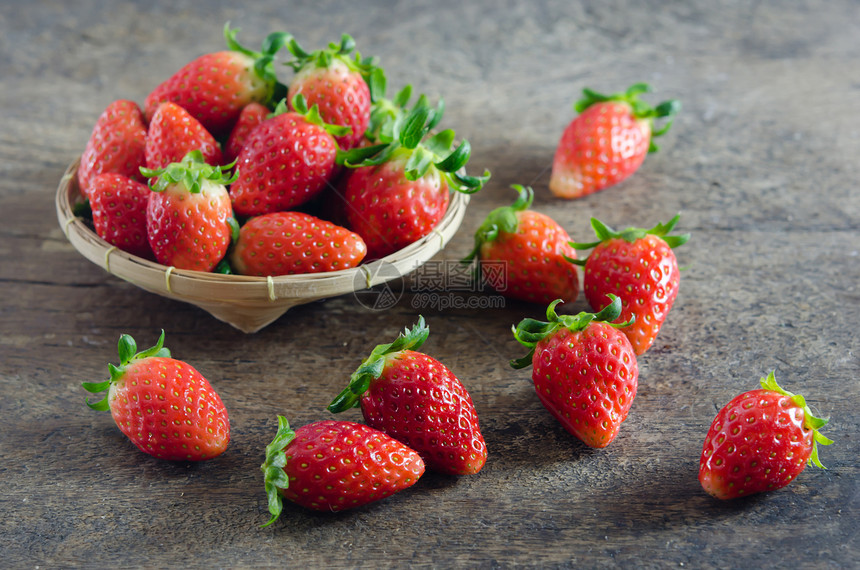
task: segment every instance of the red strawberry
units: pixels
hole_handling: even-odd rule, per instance
[[[333,135],[345,132],[342,127],[334,127],[323,122],[316,106],[307,109],[300,94],[292,105],[299,111],[288,112],[283,100],[272,115],[251,132],[236,162],[238,177],[230,191],[235,211],[242,216],[252,216],[291,209],[307,202],[319,193],[333,177],[336,165],[337,147]]]
[[[266,460],[262,466],[271,517],[265,527],[277,520],[282,510],[282,497],[306,508],[319,511],[337,511],[357,507],[382,499],[413,485],[424,473],[424,463],[417,453],[383,433],[361,424],[351,422],[328,420],[311,423],[293,431],[284,417],[278,415],[279,427],[274,440],[266,447]]]
[[[266,119],[271,112],[267,107],[259,103],[253,102],[243,108],[235,124],[223,149],[224,163],[231,163],[237,158],[251,132],[261,123]]]
[[[250,219],[241,228],[230,258],[233,267],[237,273],[245,275],[270,276],[326,272],[356,267],[366,255],[366,245],[358,235],[334,224],[300,212],[275,212]]]
[[[225,186],[231,182],[233,178],[226,179],[221,167],[205,164],[199,151],[192,151],[179,163],[171,163],[166,168],[157,170],[143,169],[146,176],[159,178],[153,187],[147,210],[147,230],[149,242],[159,263],[181,269],[189,269],[207,272],[213,270],[225,255],[230,244],[235,224],[232,214],[230,199]]]
[[[288,35],[281,32],[270,34],[264,41],[261,53],[248,50],[237,43],[235,37],[238,30],[231,30],[228,23],[223,31],[229,50],[203,55],[190,62],[153,90],[145,99],[145,112],[147,119],[151,120],[161,102],[170,101],[183,107],[209,131],[217,137],[229,133],[243,108],[251,102],[268,104],[279,90],[283,92],[283,86],[279,85],[273,67],[274,56],[288,39]]]
[[[214,165],[222,164],[222,152],[219,144],[207,130],[183,108],[173,103],[167,102],[159,106],[152,117],[147,135],[145,150],[147,168],[154,169],[165,168],[169,163],[180,162],[191,151],[199,149],[206,163]]]
[[[735,397],[717,414],[706,436],[700,461],[699,480],[706,492],[719,499],[730,499],[778,489],[787,485],[801,473],[809,462],[823,469],[818,457],[817,444],[828,445],[834,443],[818,431],[828,421],[814,416],[802,396],[790,393],[779,386],[772,371],[767,377],[761,379],[762,389],[752,390]]]
[[[554,308],[560,301],[554,301],[547,309],[548,323],[526,318],[514,329],[514,338],[532,350],[526,357],[510,362],[514,368],[523,368],[533,363],[532,377],[538,397],[550,413],[561,422],[565,429],[589,446],[595,448],[605,448],[616,436],[632,405],[638,387],[638,364],[632,347],[626,336],[612,323],[621,312],[620,298],[615,297],[605,309],[596,314],[583,312],[576,315],[557,315]]]
[[[110,104],[99,117],[83,153],[77,175],[81,194],[85,197],[89,196],[88,191],[92,179],[99,174],[105,172],[114,172],[139,181],[144,181],[139,168],[145,165],[145,151],[146,129],[140,109],[135,102],[124,100],[118,100]]]
[[[322,118],[326,123],[349,127],[352,131],[336,138],[338,145],[343,151],[357,146],[362,139],[369,123],[371,107],[370,91],[365,78],[374,69],[368,60],[362,60],[359,54],[349,57],[355,49],[355,42],[349,35],[343,34],[340,44],[330,43],[327,49],[306,53],[293,38],[286,46],[296,58],[290,64],[297,73],[289,85],[288,98],[291,102],[297,94],[303,94],[309,106],[317,105]]]
[[[349,227],[367,242],[369,259],[383,257],[412,243],[429,234],[445,214],[449,201],[449,188],[466,193],[476,193],[489,178],[489,171],[479,178],[460,173],[470,157],[470,144],[465,140],[452,152],[451,147],[455,136],[453,130],[445,130],[429,138],[424,139],[441,118],[442,104],[431,110],[423,96],[412,111],[402,120],[395,121],[390,137],[386,137],[381,144],[354,149],[342,155],[341,160],[347,166],[353,168],[346,183],[345,194]]]
[[[103,173],[94,178],[90,186],[90,204],[96,233],[107,242],[129,253],[149,259],[154,257],[147,238],[146,221],[146,210],[151,192],[148,186],[120,174],[112,173]]]
[[[479,473],[486,461],[487,451],[484,439],[480,431],[478,417],[471,398],[465,387],[447,367],[430,356],[416,351],[430,334],[422,316],[412,329],[408,329],[392,343],[376,346],[371,354],[352,375],[349,385],[328,407],[329,411],[338,413],[360,405],[367,424],[386,433],[419,453],[429,469],[448,474],[462,475]]]
[[[577,198],[619,183],[631,175],[640,167],[647,153],[658,150],[652,139],[665,133],[671,126],[672,117],[680,110],[680,104],[677,100],[666,101],[653,108],[638,99],[639,94],[650,91],[648,84],[635,84],[624,93],[605,95],[587,89],[583,90],[584,98],[575,104],[576,111],[580,113],[566,128],[556,150],[549,187],[554,195],[564,198]],[[654,118],[669,117],[669,122],[658,131],[652,131]]]
[[[614,294],[621,298],[623,307],[620,318],[624,321],[634,321],[624,331],[638,355],[644,354],[653,343],[677,296],[680,282],[680,272],[672,249],[685,243],[691,238],[689,234],[668,236],[680,218],[679,214],[666,224],[660,224],[650,229],[630,228],[617,232],[595,219],[591,220],[592,226],[600,241],[589,243],[570,243],[576,249],[595,248],[586,259],[570,261],[584,267],[583,290],[592,310],[599,311],[608,304],[607,295]]]
[[[495,209],[490,213],[475,234],[475,248],[463,262],[470,263],[476,256],[482,271],[483,280],[507,297],[545,305],[559,298],[564,302],[573,302],[579,294],[579,283],[576,269],[567,260],[576,257],[576,252],[569,244],[570,238],[566,231],[549,216],[530,210],[534,196],[532,188],[513,185],[520,195],[513,205]]]
[[[118,427],[141,451],[162,459],[176,461],[196,461],[214,458],[226,450],[230,437],[230,425],[227,411],[219,396],[205,378],[187,363],[171,358],[169,350],[163,347],[164,331],[154,347],[138,353],[134,339],[128,335],[121,335],[118,345],[120,366],[109,365],[111,380],[98,383],[83,383],[83,388],[92,393],[109,390],[104,399],[96,403],[86,402],[93,410],[110,411]]]

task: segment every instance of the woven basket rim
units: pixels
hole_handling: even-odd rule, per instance
[[[77,172],[80,162],[79,156],[67,168],[59,183],[56,196],[56,209],[59,223],[66,237],[80,254],[113,275],[151,292],[189,302],[238,304],[262,302],[273,303],[279,300],[291,300],[295,304],[354,292],[398,278],[389,271],[380,271],[380,267],[386,264],[394,265],[399,276],[404,276],[428,261],[451,240],[462,222],[470,197],[460,192],[453,192],[446,213],[431,233],[397,252],[358,267],[322,273],[261,277],[222,274],[172,268],[136,256],[121,250],[102,239],[81,219],[74,215],[74,205],[81,196],[77,182]]]

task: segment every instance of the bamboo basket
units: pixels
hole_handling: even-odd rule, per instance
[[[259,277],[219,274],[177,269],[146,260],[118,249],[102,239],[81,219],[74,215],[73,206],[81,198],[77,180],[78,158],[67,169],[60,181],[56,197],[56,209],[60,226],[73,247],[86,258],[111,274],[149,292],[195,305],[221,320],[246,333],[256,332],[275,321],[294,306],[369,288],[412,272],[442,250],[454,235],[462,222],[470,196],[454,191],[447,212],[431,233],[414,243],[390,255],[355,268],[323,273],[270,277]],[[385,263],[395,267],[397,272],[379,270]]]

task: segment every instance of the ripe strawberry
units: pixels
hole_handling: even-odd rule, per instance
[[[652,229],[628,228],[618,233],[592,217],[592,226],[600,241],[591,243],[570,243],[576,249],[595,248],[586,259],[570,261],[584,267],[583,288],[587,300],[593,310],[600,310],[607,305],[607,294],[615,294],[621,298],[623,306],[620,318],[625,321],[634,320],[633,324],[623,329],[638,355],[644,354],[653,343],[674,302],[679,290],[680,274],[676,259],[672,249],[685,243],[690,239],[690,234],[667,236],[681,217],[677,215],[666,224],[659,224]]]
[[[267,107],[259,103],[253,102],[243,108],[233,128],[223,149],[224,163],[232,163],[238,156],[253,129],[265,120],[271,112]]]
[[[308,424],[293,431],[284,416],[278,416],[279,427],[275,439],[266,447],[266,460],[261,467],[263,473],[271,518],[264,526],[272,524],[279,516],[283,508],[282,497],[306,508],[319,511],[337,511],[357,507],[382,499],[411,486],[423,475],[425,468],[423,461],[417,453],[383,433],[361,424],[343,421],[325,420]]]
[[[303,94],[309,106],[317,105],[322,119],[329,124],[346,126],[352,129],[350,133],[337,137],[339,149],[346,150],[356,147],[362,139],[370,119],[371,101],[369,88],[365,78],[374,68],[369,60],[363,60],[358,53],[350,57],[355,49],[355,42],[349,35],[343,34],[340,44],[332,43],[325,49],[308,53],[292,38],[286,46],[296,59],[289,63],[297,73],[289,85],[288,98],[291,102],[297,94]]]
[[[150,245],[159,263],[181,269],[188,269],[208,272],[213,270],[225,255],[230,244],[236,224],[232,216],[230,198],[225,186],[235,178],[226,178],[221,167],[205,164],[200,151],[192,151],[179,163],[172,163],[159,170],[141,169],[147,177],[157,177],[147,209],[147,232]]]
[[[275,212],[249,219],[242,227],[230,257],[232,266],[237,273],[245,275],[270,276],[326,272],[356,267],[366,255],[366,246],[360,236],[334,224],[300,212]]]
[[[475,248],[462,262],[468,263],[477,258],[485,282],[507,297],[546,305],[559,298],[564,302],[573,302],[579,294],[579,283],[576,269],[567,260],[576,257],[576,252],[569,244],[570,238],[566,231],[549,216],[530,210],[534,196],[532,188],[512,185],[520,194],[513,205],[495,209],[489,214],[475,234]]]
[[[349,227],[367,242],[369,259],[383,257],[412,243],[429,234],[445,214],[449,203],[449,189],[470,193],[477,192],[489,178],[489,171],[480,177],[468,176],[460,173],[470,157],[470,144],[464,140],[454,151],[450,150],[455,136],[453,130],[445,130],[429,138],[424,139],[441,118],[442,104],[431,110],[423,95],[411,112],[400,120],[395,121],[388,136],[378,145],[356,148],[340,156],[341,163],[354,169],[349,175],[345,190]]]
[[[616,184],[627,178],[639,168],[647,153],[658,150],[652,139],[663,134],[670,128],[673,116],[680,110],[680,103],[676,100],[666,101],[653,108],[638,99],[639,95],[650,90],[648,84],[635,84],[624,93],[604,95],[585,88],[583,98],[574,105],[579,114],[564,131],[555,154],[549,187],[554,195],[567,199],[580,197]],[[653,131],[653,119],[668,117],[669,121],[659,131]]]
[[[91,180],[101,172],[114,172],[139,181],[144,181],[139,168],[145,165],[145,143],[147,131],[140,108],[133,101],[118,100],[111,103],[102,113],[98,119],[82,155],[77,175],[81,196],[88,197]]]
[[[612,324],[621,312],[621,300],[614,296],[611,303],[597,314],[583,312],[576,315],[557,315],[554,308],[561,300],[552,302],[547,309],[548,323],[528,318],[521,321],[514,330],[515,339],[532,350],[526,357],[511,362],[512,368],[523,368],[533,363],[532,377],[538,397],[550,413],[561,422],[565,429],[589,446],[595,448],[605,448],[616,436],[621,424],[626,418],[637,392],[638,380],[638,364],[632,347],[624,334],[615,327],[623,326]]]
[[[180,162],[190,151],[199,150],[205,162],[214,165],[222,164],[222,152],[219,144],[209,132],[192,116],[183,108],[171,102],[164,102],[156,109],[150,123],[145,146],[146,167],[153,170],[166,167],[169,163]]]
[[[153,254],[147,238],[146,219],[146,210],[151,192],[148,186],[120,174],[112,173],[104,173],[95,177],[91,183],[89,193],[93,222],[96,232],[102,239],[124,251],[143,258],[153,259]]]
[[[243,48],[236,40],[237,29],[230,30],[228,23],[223,31],[229,50],[206,54],[191,61],[154,89],[145,99],[145,115],[150,121],[161,102],[170,101],[183,107],[216,137],[229,133],[243,108],[251,102],[268,104],[276,94],[286,91],[278,82],[273,67],[274,57],[290,36],[282,32],[271,33],[264,41],[261,53]]]
[[[83,383],[84,388],[92,394],[108,390],[107,396],[97,403],[86,402],[91,409],[102,411],[109,410],[118,427],[141,451],[162,459],[176,461],[196,461],[214,458],[226,450],[230,437],[230,425],[227,411],[219,396],[205,378],[187,363],[171,358],[169,350],[163,346],[164,331],[153,348],[138,352],[134,339],[128,335],[121,335],[118,345],[120,366],[109,364],[111,380],[97,383]]]
[[[307,202],[319,193],[332,178],[336,168],[337,145],[332,135],[345,133],[344,127],[334,127],[323,122],[315,105],[309,109],[305,106],[303,97],[299,95],[293,103],[294,111],[288,111],[284,101],[280,102],[272,116],[261,123],[249,136],[237,159],[236,168],[238,176],[230,191],[235,211],[242,216],[253,216],[290,209]]]
[[[719,499],[730,499],[778,489],[787,485],[801,473],[809,462],[823,469],[818,457],[817,444],[828,445],[834,443],[817,431],[829,421],[814,416],[802,396],[793,394],[779,387],[772,372],[761,380],[761,389],[748,391],[734,398],[717,414],[706,436],[700,461],[699,480],[706,492]]]
[[[429,469],[442,473],[459,475],[474,474],[480,471],[486,462],[487,451],[484,439],[480,431],[478,417],[469,393],[453,373],[444,365],[430,356],[416,351],[428,337],[429,329],[421,316],[417,324],[403,333],[392,343],[377,346],[352,375],[349,384],[328,407],[329,411],[338,413],[360,405],[365,420],[369,426],[382,431],[418,452]]]

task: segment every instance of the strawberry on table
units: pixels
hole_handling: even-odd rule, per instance
[[[834,443],[819,432],[828,420],[814,416],[803,396],[792,394],[779,386],[772,371],[767,377],[761,379],[761,388],[743,393],[731,400],[716,416],[706,436],[700,460],[699,481],[707,493],[719,499],[730,499],[782,488],[795,479],[809,463],[824,468],[818,457],[817,444],[828,445]]]
[[[164,336],[163,330],[156,345],[139,353],[134,339],[128,335],[121,335],[118,345],[120,366],[109,364],[110,380],[97,383],[83,383],[83,387],[90,393],[98,393],[108,389],[107,395],[97,403],[86,402],[90,408],[100,411],[109,410],[118,427],[141,451],[162,459],[176,461],[197,461],[214,458],[224,452],[230,440],[230,425],[227,411],[219,396],[209,383],[196,369],[184,362],[170,357],[170,351],[163,346]]]
[[[285,88],[279,84],[274,69],[274,57],[289,39],[289,35],[283,32],[274,32],[265,39],[261,51],[257,52],[242,47],[236,40],[237,29],[229,29],[229,22],[224,29],[224,35],[229,49],[200,56],[184,66],[173,75],[155,88],[145,99],[145,117],[150,120],[161,102],[170,101],[183,107],[216,137],[229,133],[243,108],[252,102],[268,105],[279,93],[283,96]]]
[[[368,246],[368,258],[374,259],[386,256],[428,235],[443,217],[449,204],[449,190],[471,193],[479,191],[490,176],[489,171],[478,177],[461,173],[469,159],[471,151],[468,141],[464,140],[455,149],[451,149],[456,134],[450,129],[428,136],[441,119],[443,107],[441,103],[434,109],[427,104],[426,98],[422,96],[410,113],[394,121],[390,135],[383,138],[379,145],[357,148],[342,154],[339,160],[346,166],[352,168],[345,185],[345,197],[349,227],[363,238]]]
[[[145,147],[146,167],[153,170],[166,167],[169,163],[180,162],[190,151],[197,150],[201,152],[204,162],[214,165],[222,164],[222,152],[219,144],[203,125],[183,108],[171,102],[165,102],[158,106],[150,122]]]
[[[224,146],[223,150],[224,162],[229,163],[233,162],[238,156],[245,144],[250,133],[271,114],[271,110],[267,107],[259,103],[253,102],[243,108]]]
[[[328,406],[329,412],[338,413],[359,405],[368,425],[382,431],[418,452],[429,469],[442,473],[458,475],[474,474],[480,471],[486,462],[487,452],[485,441],[480,431],[478,417],[470,395],[458,378],[444,365],[432,357],[417,351],[429,336],[429,330],[423,318],[419,317],[417,324],[400,335],[394,342],[377,346],[352,375],[348,386]]]
[[[205,164],[200,151],[192,151],[179,163],[172,163],[159,170],[141,169],[145,176],[157,179],[153,185],[147,209],[147,229],[148,239],[158,263],[178,268],[208,272],[213,270],[226,254],[234,233],[238,232],[232,211],[230,198],[225,185],[231,183],[234,178],[227,178],[221,167]]]
[[[292,212],[276,212],[252,218],[241,227],[238,238],[230,255],[232,266],[237,273],[245,275],[270,276],[326,272],[356,267],[364,258],[367,248],[360,236],[334,224],[304,213]]]
[[[621,321],[635,321],[624,329],[638,356],[645,353],[652,345],[678,294],[680,282],[680,272],[672,249],[688,242],[690,234],[669,235],[681,217],[677,215],[666,224],[659,224],[650,229],[628,228],[618,233],[593,217],[591,223],[599,241],[588,243],[570,243],[574,249],[593,249],[586,259],[570,259],[571,262],[584,267],[583,290],[592,309],[598,311],[607,305],[607,294],[618,295],[622,301]]]
[[[513,185],[518,192],[518,199],[510,206],[497,208],[490,213],[475,233],[475,248],[462,262],[470,263],[477,258],[485,282],[507,297],[545,305],[558,298],[565,302],[573,302],[579,294],[579,283],[576,269],[567,260],[576,257],[576,252],[569,244],[570,238],[567,232],[549,216],[529,209],[534,199],[533,188]],[[503,264],[504,276],[495,273],[499,263]]]
[[[337,146],[334,136],[344,134],[349,128],[329,125],[322,120],[317,106],[307,107],[302,95],[298,95],[292,105],[295,111],[288,111],[285,100],[279,103],[272,116],[266,119],[251,132],[236,161],[237,178],[231,187],[230,192],[235,212],[243,216],[252,216],[291,209],[306,203],[322,191],[331,180],[336,170]]]
[[[339,44],[331,43],[328,48],[307,53],[292,37],[286,46],[295,58],[289,63],[296,73],[289,86],[288,98],[291,102],[297,94],[303,94],[309,106],[317,105],[322,118],[326,123],[350,127],[351,132],[336,137],[340,149],[347,150],[356,146],[362,140],[370,118],[371,100],[369,88],[365,78],[374,68],[370,60],[364,59],[355,51],[355,42],[351,36],[344,34]]]
[[[278,430],[274,439],[266,448],[266,459],[262,466],[271,519],[264,526],[274,523],[282,512],[284,498],[308,509],[331,512],[357,507],[380,500],[411,486],[423,475],[425,468],[423,461],[417,453],[385,434],[368,426],[352,422],[328,420],[318,421],[293,430],[284,416],[278,416]]]
[[[103,173],[92,179],[89,192],[89,198],[94,227],[99,237],[122,250],[137,256],[153,260],[153,254],[148,241],[146,225],[146,211],[151,191],[147,185],[117,173]]]
[[[566,128],[556,149],[549,186],[554,195],[568,199],[581,197],[619,183],[634,173],[641,165],[648,153],[658,150],[652,139],[662,135],[670,128],[674,116],[680,109],[680,103],[676,100],[665,101],[654,108],[639,99],[640,94],[650,91],[648,84],[639,83],[632,86],[625,92],[611,95],[600,94],[589,89],[583,89],[584,97],[574,105],[579,114]],[[658,118],[669,118],[668,122],[659,130],[653,131],[653,121]]]
[[[117,173],[138,181],[144,180],[138,168],[145,165],[145,146],[147,131],[140,108],[136,103],[126,100],[118,100],[113,102],[102,112],[97,121],[83,153],[77,175],[81,196],[88,197],[91,180],[99,174],[109,172]]]
[[[637,392],[638,382],[638,365],[634,351],[627,338],[618,328],[626,325],[613,323],[621,313],[620,298],[613,297],[610,304],[597,314],[583,312],[576,315],[558,315],[554,308],[561,300],[552,302],[547,309],[547,322],[525,318],[513,330],[516,339],[531,350],[524,358],[511,361],[511,366],[517,369],[533,365],[532,377],[537,395],[548,411],[573,435],[592,448],[603,448],[613,441],[627,416]]]

